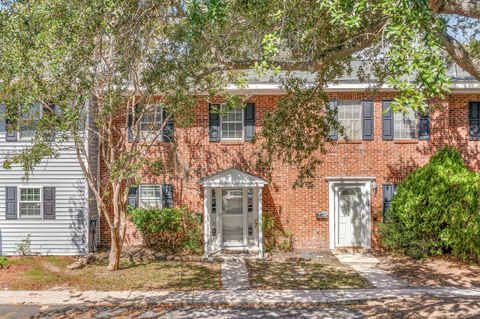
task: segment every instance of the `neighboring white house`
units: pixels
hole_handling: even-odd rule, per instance
[[[15,165],[10,169],[4,169],[2,165],[7,154],[15,150],[28,146],[34,133],[33,129],[19,127],[17,131],[7,132],[5,120],[3,114],[0,118],[0,255],[16,255],[20,253],[19,247],[23,245],[33,254],[52,255],[78,255],[88,253],[89,223],[89,212],[88,189],[75,153],[75,148],[66,144],[62,149],[58,158],[46,160],[35,168],[27,180],[24,172],[19,165]],[[5,113],[5,106],[0,106],[0,113]]]

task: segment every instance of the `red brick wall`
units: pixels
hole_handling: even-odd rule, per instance
[[[316,250],[323,250],[329,247],[328,221],[315,219],[315,212],[328,209],[328,184],[324,178],[328,176],[375,176],[379,191],[371,196],[373,232],[372,244],[374,248],[378,246],[376,239],[377,224],[382,214],[382,203],[381,184],[391,182],[397,183],[413,170],[424,165],[433,153],[447,143],[458,146],[470,168],[480,171],[480,142],[468,141],[468,101],[480,101],[480,94],[454,94],[444,101],[434,101],[443,108],[431,115],[431,139],[427,141],[383,141],[381,137],[381,103],[383,99],[390,99],[394,96],[390,93],[380,93],[374,97],[375,125],[375,139],[371,141],[354,141],[350,143],[340,142],[330,147],[326,155],[321,156],[323,161],[318,170],[314,189],[291,189],[298,173],[295,168],[286,166],[279,162],[273,163],[272,179],[264,191],[263,202],[264,213],[275,217],[280,223],[280,227],[294,235],[294,245],[295,249]],[[174,200],[176,206],[186,206],[196,212],[203,212],[203,192],[198,184],[199,179],[226,168],[236,167],[252,174],[265,177],[264,172],[255,170],[254,150],[256,146],[249,142],[208,142],[208,103],[201,99],[195,111],[196,119],[193,125],[186,129],[176,128],[175,135],[178,142],[178,148],[174,162],[175,176],[171,178],[148,176],[144,178],[145,183],[156,183],[171,182],[175,185]],[[273,111],[280,96],[253,96],[250,101],[256,103],[256,118],[257,132],[261,129],[265,113]],[[339,99],[372,99],[367,93],[335,93],[330,96]],[[141,244],[141,238],[131,224],[127,244]],[[164,145],[154,149],[152,156],[164,156]]]

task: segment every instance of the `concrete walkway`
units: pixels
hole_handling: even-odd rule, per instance
[[[0,304],[7,305],[71,305],[88,304],[92,305],[107,304],[151,304],[212,305],[275,305],[298,304],[319,304],[379,299],[395,297],[402,297],[427,295],[441,297],[467,297],[480,298],[480,289],[438,288],[406,288],[404,289],[347,289],[325,290],[231,290],[205,291],[190,291],[186,292],[174,291],[131,292],[127,291],[110,292],[86,291],[0,291]]]
[[[350,254],[335,254],[335,257],[344,264],[348,265],[371,283],[374,287],[378,288],[387,289],[392,289],[405,288],[407,285],[403,282],[393,277],[386,272],[378,268],[377,265],[380,261],[375,257],[369,254],[363,253],[352,253]]]
[[[222,264],[221,273],[221,277],[223,289],[228,290],[246,290],[250,288],[249,280],[248,275],[248,271],[246,266],[245,259],[241,257],[225,257]]]

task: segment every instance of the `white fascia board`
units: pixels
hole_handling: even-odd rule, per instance
[[[235,85],[230,85],[225,88],[224,92],[231,94],[269,95],[283,95],[286,93],[284,89],[282,89],[278,83],[272,83],[261,82],[257,83],[250,83],[245,87],[240,88]],[[372,83],[362,83],[353,81],[351,82],[333,83],[327,84],[325,91],[328,92],[363,92],[369,89],[374,89],[381,92],[394,92],[395,90],[391,87],[385,84],[380,87],[374,87]],[[453,93],[480,93],[480,82],[476,81],[453,81],[450,87]],[[133,93],[133,90],[128,90],[124,95],[129,95]],[[207,93],[199,95],[208,95]],[[157,94],[161,96],[161,93]]]

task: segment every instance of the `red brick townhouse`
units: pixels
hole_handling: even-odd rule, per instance
[[[294,248],[300,250],[322,250],[350,247],[369,249],[379,247],[376,239],[377,225],[382,219],[382,213],[391,201],[395,185],[411,172],[425,164],[434,153],[446,144],[454,145],[460,150],[469,167],[480,172],[480,84],[460,69],[454,67],[450,70],[452,78],[452,92],[445,100],[435,101],[445,107],[427,116],[419,117],[413,112],[403,115],[389,111],[389,104],[396,94],[390,88],[384,88],[373,94],[366,92],[367,84],[362,84],[353,77],[346,77],[328,88],[329,97],[338,110],[338,120],[345,126],[350,142],[339,140],[330,147],[316,173],[315,187],[311,189],[292,189],[298,170],[279,162],[273,163],[272,177],[267,180],[264,172],[255,170],[254,145],[250,139],[262,129],[266,113],[274,111],[283,94],[278,85],[259,78],[252,79],[244,92],[252,96],[244,109],[234,110],[223,116],[208,111],[213,107],[204,98],[199,98],[194,125],[185,129],[175,128],[174,133],[177,144],[175,165],[177,174],[171,177],[147,176],[131,194],[133,204],[143,206],[164,206],[186,207],[203,215],[204,229],[205,256],[226,249],[246,249],[263,254],[262,235],[262,214],[276,219],[279,228],[293,235]],[[127,245],[141,244],[141,237],[131,224],[128,231]],[[171,147],[168,142],[161,142],[151,154],[152,158],[160,156]],[[107,232],[101,238],[108,239]]]

